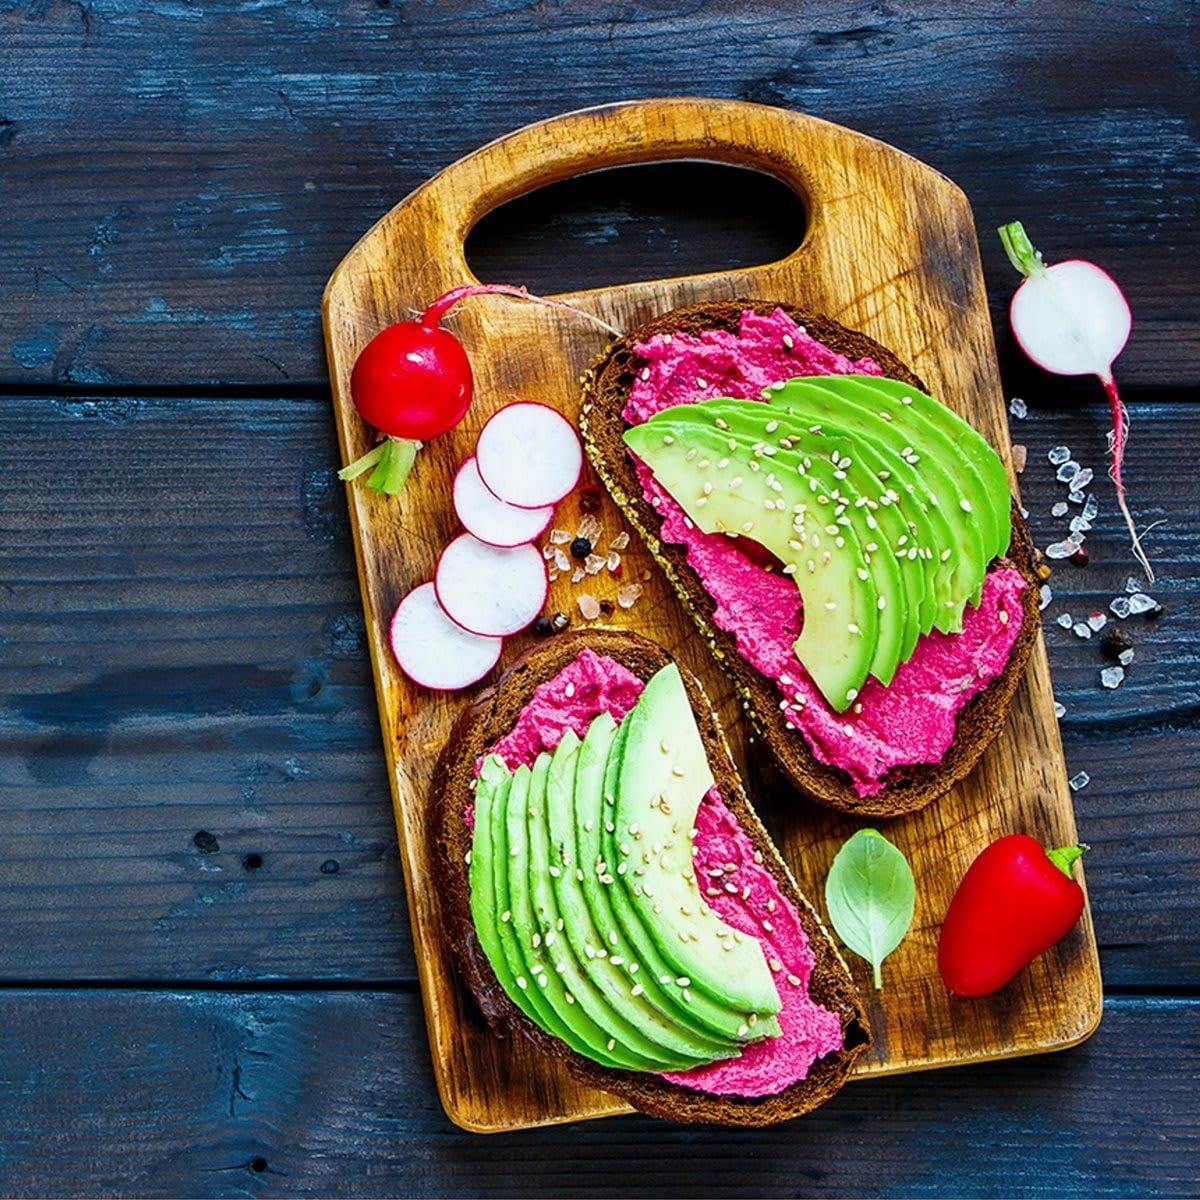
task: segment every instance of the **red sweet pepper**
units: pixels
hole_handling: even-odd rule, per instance
[[[941,929],[938,950],[938,969],[951,992],[961,996],[983,996],[998,990],[1036,957],[1062,938],[1077,922],[1084,908],[1084,892],[1071,875],[1072,865],[1089,847],[1080,844],[1047,851],[1034,839],[1022,834],[1002,837],[984,849],[969,867],[951,902]]]

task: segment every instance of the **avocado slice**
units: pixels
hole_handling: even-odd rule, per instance
[[[499,863],[502,845],[507,871],[496,871],[496,878],[507,881],[497,891],[497,904],[504,903],[500,920],[512,930],[504,945],[518,987],[538,1009],[547,1022],[545,1027],[582,1055],[609,1066],[628,1068],[631,1064],[615,1044],[609,1047],[611,1036],[583,1011],[570,994],[544,943],[544,933],[537,923],[530,893],[530,857],[527,820],[529,807],[544,795],[549,756],[542,756],[532,769],[522,766],[516,771],[503,817],[504,834],[496,839],[494,853]],[[504,922],[504,912],[510,912],[510,921]],[[525,988],[519,987],[523,978],[526,982]]]
[[[715,783],[678,666],[669,663],[648,681],[637,703],[626,717],[613,820],[618,836],[630,838],[630,854],[617,860],[614,886],[621,887],[670,966],[694,988],[746,1014],[746,1034],[761,1015],[776,1015],[782,1005],[759,941],[725,924],[706,903],[696,880],[692,858],[695,818],[700,801]]]
[[[735,1038],[717,1033],[696,1018],[673,977],[663,984],[664,965],[656,973],[639,953],[617,919],[608,898],[609,888],[600,882],[599,836],[607,813],[604,797],[605,770],[620,728],[609,713],[603,712],[593,720],[580,746],[577,757],[573,804],[565,814],[568,824],[562,823],[563,810],[550,803],[552,845],[569,844],[577,870],[563,872],[561,894],[574,883],[584,910],[580,917],[580,927],[593,930],[592,945],[608,947],[607,965],[621,968],[625,990],[640,983],[645,1002],[655,1010],[650,1023],[656,1027],[665,1021],[672,1041],[664,1043],[674,1049],[712,1060],[736,1054],[740,1046]],[[659,1040],[658,1035],[647,1025],[647,1035]]]
[[[618,776],[628,725],[624,722],[617,730],[604,765],[603,782],[604,819],[593,823],[577,818],[577,840],[580,862],[584,865],[586,885],[590,875],[599,886],[587,892],[589,900],[603,916],[596,917],[603,925],[611,916],[616,918],[616,925],[627,937],[636,957],[631,963],[631,971],[644,981],[647,976],[656,981],[664,994],[674,998],[682,1010],[682,1018],[692,1027],[724,1041],[735,1043],[780,1035],[781,1031],[776,1017],[763,1018],[750,1027],[745,1014],[720,1003],[705,993],[679,983],[680,976],[664,959],[653,937],[634,908],[624,888],[616,886],[615,867],[620,858],[620,848],[615,837],[614,811]],[[605,873],[588,871],[589,864],[599,868]]]
[[[796,655],[828,702],[838,712],[850,707],[871,670],[879,629],[879,595],[860,539],[852,528],[845,525],[840,548],[827,532],[828,516],[839,507],[816,478],[809,478],[809,496],[789,503],[771,482],[758,459],[745,471],[733,467],[728,433],[706,420],[696,404],[669,409],[624,433],[626,444],[643,461],[696,525],[706,532],[750,537],[780,558],[796,582],[804,601],[804,622],[795,646]],[[704,469],[717,473],[712,481],[698,477]]]
[[[565,1006],[558,1014],[579,1031],[595,1029],[602,1031],[606,1051],[628,1069],[646,1071],[686,1069],[697,1064],[696,1059],[670,1053],[647,1038],[636,1024],[616,1010],[587,972],[566,931],[567,916],[559,910],[552,875],[563,868],[551,858],[547,813],[548,785],[554,762],[573,781],[579,740],[572,730],[565,732],[554,755],[544,753],[535,760],[525,819],[528,841],[527,879],[535,926],[530,944],[535,958],[541,956],[563,985]],[[545,948],[545,937],[551,936],[551,948]]]
[[[488,756],[476,782],[471,857],[468,873],[471,914],[480,945],[505,993],[510,996],[527,1017],[548,1032],[554,1032],[526,990],[518,986],[503,941],[501,914],[509,913],[506,890],[503,897],[497,893],[494,823],[495,816],[505,812],[513,778],[499,758]],[[500,861],[499,866],[502,874],[507,870],[506,865]],[[511,934],[511,925],[504,932]],[[517,969],[523,972],[523,964]]]
[[[584,863],[578,859],[575,841],[575,810],[586,812],[593,821],[601,817],[604,760],[617,728],[609,717],[602,755],[594,758],[597,767],[581,773],[582,744],[573,730],[567,730],[552,755],[546,787],[545,817],[549,838],[549,874],[560,921],[574,956],[612,1011],[651,1045],[650,1054],[661,1053],[665,1060],[693,1066],[736,1053],[736,1047],[693,1036],[675,1020],[673,1003],[667,1002],[664,1009],[656,1001],[660,993],[629,971],[629,946],[614,925],[597,927],[583,895]],[[598,722],[593,725],[602,741],[605,727]]]
[[[957,486],[952,475],[933,454],[925,457],[920,470],[901,454],[892,424],[871,407],[850,404],[834,389],[825,386],[827,377],[802,377],[765,390],[762,397],[772,406],[790,413],[829,434],[857,439],[860,454],[880,478],[888,479],[914,502],[904,502],[904,514],[923,546],[937,549],[932,558],[936,566],[931,594],[932,614],[922,609],[922,633],[934,628],[947,632],[961,631],[963,606],[978,586],[979,572],[987,567],[979,530],[954,503],[944,506],[937,496],[954,497]]]
[[[917,554],[925,545],[917,542],[899,506],[903,494],[875,474],[863,453],[862,439],[832,437],[825,431],[815,431],[785,412],[774,410],[758,401],[712,399],[690,407],[699,413],[724,422],[728,432],[727,455],[733,463],[747,464],[757,458],[760,471],[767,472],[765,481],[790,507],[810,499],[816,490],[831,498],[833,512],[826,512],[825,543],[832,537],[836,548],[843,551],[845,525],[853,528],[864,551],[865,566],[871,575],[879,598],[878,632],[869,672],[885,685],[891,682],[898,664],[910,655],[922,631],[922,612],[934,612],[926,561]],[[718,471],[724,458],[715,461]]]

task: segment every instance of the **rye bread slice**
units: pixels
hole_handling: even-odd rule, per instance
[[[673,310],[651,320],[611,344],[584,375],[581,427],[589,460],[616,503],[646,543],[732,683],[752,723],[786,776],[799,790],[826,806],[862,817],[891,818],[920,810],[946,792],[969,773],[1002,726],[1040,628],[1039,593],[1031,535],[1015,501],[1012,507],[1012,539],[1004,564],[1016,567],[1028,584],[1023,593],[1024,622],[1004,671],[959,711],[955,739],[941,762],[893,768],[884,779],[884,789],[873,797],[859,797],[848,773],[817,760],[802,734],[784,720],[776,687],[738,654],[735,637],[711,623],[715,604],[687,563],[684,547],[660,541],[661,518],[644,498],[633,462],[621,438],[626,426],[622,415],[632,384],[644,363],[633,347],[655,334],[739,329],[741,314],[748,309],[767,314],[780,307],[821,343],[851,358],[872,357],[886,375],[927,391],[921,380],[886,347],[828,317],[783,304],[733,300],[699,304]]]
[[[856,1061],[871,1043],[864,1005],[846,967],[815,911],[802,894],[748,801],[717,718],[697,679],[684,669],[682,673],[714,775],[725,803],[762,856],[763,864],[796,907],[816,959],[809,990],[812,997],[841,1016],[844,1048],[815,1062],[806,1078],[771,1096],[753,1098],[719,1095],[683,1088],[653,1074],[605,1068],[580,1055],[529,1021],[504,992],[479,944],[470,912],[466,857],[472,838],[464,815],[473,798],[474,766],[481,755],[512,728],[537,686],[553,678],[586,648],[615,659],[645,681],[672,660],[660,645],[631,632],[595,629],[557,636],[518,659],[493,688],[486,691],[461,715],[442,753],[435,776],[437,857],[436,870],[450,938],[462,975],[493,1031],[501,1036],[522,1035],[542,1051],[564,1062],[570,1073],[588,1085],[619,1095],[638,1110],[676,1122],[744,1126],[765,1126],[806,1113],[829,1099],[844,1083]]]

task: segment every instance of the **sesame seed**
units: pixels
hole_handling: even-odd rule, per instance
[[[886,607],[886,596],[880,595],[877,600],[877,608],[880,610],[884,610]]]
[[[642,370],[640,378],[644,381],[648,380],[650,376],[650,368],[645,366]]]
[[[1009,621],[1009,613],[1005,610],[1000,610],[998,614],[998,618],[1001,624],[1007,625]]]
[[[615,1038],[609,1038],[606,1044],[609,1051],[614,1050],[615,1046]]]
[[[501,915],[501,921],[505,923],[509,922],[511,919],[511,910],[505,910]]]
[[[960,500],[960,507],[963,511],[968,513],[972,511],[972,507],[970,503],[965,497]]]
[[[800,986],[801,980],[797,976],[793,974],[789,974],[787,977],[789,983],[795,986]]]
[[[520,989],[524,990],[528,987],[526,978],[523,976],[517,976],[515,981]]]
[[[664,445],[668,446],[674,444],[675,440],[673,436],[668,434],[663,436],[662,440]]]
[[[847,690],[846,697],[848,701],[852,701],[856,699],[859,693],[857,689],[851,688]]]
[[[740,1024],[737,1031],[737,1036],[744,1037],[749,1033],[748,1025]]]
[[[768,933],[773,933],[773,926],[769,919],[765,919],[762,923],[762,928]]]

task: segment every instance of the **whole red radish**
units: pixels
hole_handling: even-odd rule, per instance
[[[1151,583],[1155,579],[1129,509],[1122,474],[1128,423],[1111,368],[1127,343],[1132,323],[1130,308],[1118,284],[1102,268],[1083,260],[1068,260],[1047,266],[1029,239],[1021,223],[1013,221],[997,230],[1012,265],[1026,277],[1015,293],[1010,306],[1010,322],[1017,341],[1032,361],[1052,373],[1071,376],[1094,374],[1098,377],[1108,399],[1113,427],[1109,435],[1112,460],[1110,471],[1120,508],[1130,534],[1134,555]]]
[[[1047,851],[1034,839],[1024,835],[1004,836],[984,849],[969,867],[951,902],[941,929],[938,948],[938,970],[950,991],[965,998],[990,994],[1009,982],[1025,966],[1059,940],[1078,922],[1084,907],[1084,892],[1071,875],[1073,863],[1089,848],[1080,844]]]
[[[461,285],[441,295],[417,319],[400,322],[381,330],[361,352],[351,372],[351,397],[362,419],[386,436],[384,440],[338,473],[341,480],[352,480],[374,468],[366,483],[376,491],[392,495],[402,490],[423,442],[447,432],[462,420],[473,397],[473,376],[469,358],[454,334],[440,327],[440,321],[456,303],[471,296],[504,295],[570,311],[592,321],[615,335],[620,332],[605,322],[566,303],[533,296],[524,289],[505,285]]]

